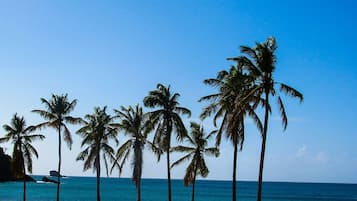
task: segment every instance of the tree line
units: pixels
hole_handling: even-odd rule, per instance
[[[275,38],[271,37],[261,43],[256,43],[254,47],[240,46],[241,55],[227,59],[234,62],[233,66],[227,70],[223,70],[217,73],[216,77],[203,80],[203,83],[215,89],[214,93],[200,98],[199,102],[207,102],[200,115],[201,120],[212,117],[215,130],[208,132],[198,122],[190,122],[190,131],[188,131],[182,119],[183,115],[190,117],[191,113],[189,109],[180,105],[179,100],[180,94],[172,91],[169,85],[158,84],[143,100],[143,105],[152,110],[146,113],[139,104],[114,110],[114,115],[109,114],[106,107],[95,107],[94,112],[86,115],[82,118],[69,115],[75,108],[77,100],[69,100],[68,94],[58,95],[53,94],[49,99],[41,98],[44,109],[31,110],[43,118],[44,122],[31,126],[26,126],[25,118],[15,114],[8,125],[4,125],[5,137],[0,137],[0,143],[11,140],[13,144],[13,158],[15,169],[21,172],[24,177],[24,187],[23,200],[26,200],[26,170],[32,173],[32,156],[38,157],[38,153],[31,143],[35,140],[43,140],[46,136],[36,133],[45,128],[52,128],[56,130],[58,135],[58,170],[56,200],[60,201],[60,190],[62,136],[70,150],[73,142],[68,124],[77,124],[81,126],[76,132],[82,137],[81,150],[76,160],[84,161],[83,170],[93,169],[96,173],[97,201],[100,201],[100,175],[103,161],[105,170],[108,176],[116,167],[120,173],[128,158],[132,157],[132,180],[136,187],[137,193],[137,201],[141,201],[141,180],[143,160],[143,151],[145,147],[150,148],[160,161],[162,155],[166,155],[168,195],[168,201],[172,201],[171,186],[171,169],[185,161],[189,161],[184,178],[184,185],[192,185],[192,201],[194,201],[196,176],[206,177],[209,171],[205,161],[205,156],[214,156],[218,158],[222,135],[232,142],[233,150],[232,201],[236,201],[236,185],[238,152],[242,151],[245,135],[245,121],[248,117],[253,120],[262,138],[258,182],[257,201],[261,201],[264,161],[269,119],[272,111],[271,99],[275,99],[281,117],[284,131],[288,124],[288,120],[284,104],[281,98],[281,93],[293,98],[297,98],[301,102],[304,96],[297,90],[275,79],[274,74],[277,60],[276,53],[277,46]],[[128,135],[128,139],[116,150],[111,144],[119,145],[118,134]],[[172,163],[169,156],[173,152],[185,153],[181,158]],[[176,137],[179,146],[171,146],[171,137]],[[256,111],[259,107],[264,109],[262,119]],[[209,146],[209,139],[215,136],[215,142],[214,146]],[[153,134],[153,140],[148,139],[149,134]]]

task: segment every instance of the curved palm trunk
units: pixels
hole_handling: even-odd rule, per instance
[[[100,174],[101,170],[100,163],[100,157],[99,152],[98,150],[97,157],[97,168],[96,173],[97,173],[96,177],[97,181],[96,180],[97,184],[97,201],[100,201],[101,200],[100,195]]]
[[[58,154],[59,160],[58,164],[58,168],[57,183],[58,181],[57,186],[57,201],[61,200],[60,199],[60,186],[61,170],[61,126],[59,126],[58,131],[58,142],[59,140]]]
[[[266,140],[268,124],[269,110],[269,93],[266,89],[265,91],[266,104],[265,113],[264,126],[262,136],[261,154],[260,159],[259,175],[258,186],[257,197],[257,201],[261,201],[262,197],[262,180],[263,176],[264,160],[265,154]]]
[[[233,163],[233,172],[232,189],[232,201],[236,201],[237,199],[237,185],[236,187],[237,183],[237,166],[238,150],[238,144],[237,140],[235,140],[234,145]]]

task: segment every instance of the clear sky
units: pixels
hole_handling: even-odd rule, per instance
[[[181,93],[180,103],[192,110],[192,120],[197,120],[203,104],[196,102],[202,96],[215,91],[201,83],[206,78],[214,77],[219,70],[226,69],[232,64],[225,58],[239,55],[239,45],[253,46],[256,41],[261,42],[270,36],[275,36],[278,42],[276,79],[290,85],[303,92],[305,99],[303,104],[284,98],[290,120],[287,130],[283,131],[277,112],[273,112],[268,135],[264,180],[273,181],[342,182],[357,183],[357,153],[356,149],[357,135],[356,117],[357,91],[356,31],[357,7],[355,1],[230,1],[226,0],[134,1],[62,1],[1,1],[0,6],[0,93],[0,125],[8,123],[15,112],[25,116],[28,124],[38,124],[43,120],[29,111],[42,108],[40,97],[49,98],[52,93],[68,93],[70,98],[78,98],[78,105],[73,113],[74,116],[82,116],[93,111],[94,106],[108,105],[110,111],[123,105],[140,103],[150,90],[154,89],[157,83],[171,84],[173,90]],[[261,138],[253,125],[248,120],[246,139],[243,152],[239,152],[238,179],[243,180],[257,180]],[[49,170],[57,168],[57,137],[54,130],[42,130],[47,137],[43,142],[35,143],[40,155],[39,159],[34,161],[33,174],[47,174]],[[207,159],[210,170],[209,179],[232,179],[232,145],[224,141],[221,148],[221,156],[217,159]],[[71,127],[74,143],[71,151],[64,147],[62,170],[65,175],[94,175],[92,171],[82,172],[83,163],[74,161],[80,150],[81,139],[75,134],[76,127]],[[143,177],[166,178],[164,160],[157,164],[151,153],[146,150]],[[172,171],[173,178],[182,178],[186,167],[182,166]],[[129,164],[121,175],[125,177],[132,176]],[[13,147],[9,144],[3,144],[8,154]],[[204,122],[208,130],[212,128],[211,121]],[[1,128],[0,137],[5,134]]]

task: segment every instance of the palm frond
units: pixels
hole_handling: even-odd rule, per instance
[[[285,110],[285,108],[280,96],[279,96],[277,100],[277,103],[280,111],[280,115],[282,119],[282,123],[284,128],[284,131],[287,127],[288,121],[287,116]]]
[[[68,116],[67,116],[63,117],[63,118],[66,123],[75,124],[83,124],[87,123],[81,118],[79,118]]]
[[[40,116],[47,120],[52,120],[57,118],[55,114],[48,112],[50,111],[40,110],[32,110],[31,112],[39,114]]]
[[[206,154],[210,156],[213,156],[218,157],[220,153],[218,148],[216,147],[212,147],[210,148],[206,148],[204,152]]]
[[[189,159],[191,158],[193,154],[191,153],[189,153],[187,154],[173,163],[172,162],[171,168],[175,167],[176,166],[187,160],[191,160]]]
[[[302,93],[301,93],[295,89],[289,86],[282,83],[280,85],[280,91],[281,91],[290,96],[294,98],[298,98],[301,104],[302,100],[303,102],[303,97]]]
[[[70,150],[71,150],[73,142],[70,131],[69,130],[67,126],[63,124],[64,131],[63,132],[64,136],[64,140],[67,144]]]
[[[190,152],[195,151],[195,148],[191,147],[188,147],[180,145],[179,146],[171,147],[170,152]]]
[[[181,114],[186,115],[189,117],[191,116],[191,111],[188,109],[184,107],[175,107],[174,110],[175,111]]]

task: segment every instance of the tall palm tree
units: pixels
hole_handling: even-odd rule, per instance
[[[0,143],[5,142],[12,140],[13,145],[13,168],[16,173],[16,177],[23,176],[23,200],[26,201],[26,165],[28,172],[32,173],[32,155],[35,155],[36,158],[38,158],[38,154],[36,150],[31,143],[33,141],[38,139],[43,140],[45,137],[39,134],[29,134],[35,130],[33,126],[26,127],[26,123],[23,117],[19,117],[16,113],[11,120],[11,125],[4,125],[3,127],[6,132],[6,136],[0,139]]]
[[[36,113],[43,117],[46,121],[35,126],[36,128],[40,129],[48,127],[56,129],[58,132],[58,162],[57,193],[56,199],[59,201],[60,199],[60,189],[61,167],[61,138],[62,128],[63,130],[64,140],[71,150],[72,140],[71,134],[66,124],[67,123],[73,124],[77,124],[81,122],[81,118],[76,118],[69,115],[74,109],[77,103],[77,100],[69,101],[67,95],[68,94],[62,95],[58,95],[52,94],[51,99],[47,100],[41,97],[41,101],[45,106],[45,110],[32,110],[32,112]]]
[[[137,201],[141,201],[141,181],[143,161],[143,150],[146,144],[150,145],[154,152],[158,153],[162,150],[157,149],[152,143],[147,140],[147,135],[153,128],[147,113],[143,113],[142,107],[136,104],[135,108],[130,106],[126,108],[122,106],[120,110],[114,110],[120,119],[120,123],[117,125],[119,129],[125,132],[125,134],[130,135],[130,137],[117,151],[116,155],[116,159],[112,168],[116,166],[117,162],[121,160],[119,167],[121,169],[133,151],[132,158],[132,164],[131,162],[133,168],[132,179],[136,187],[137,193]]]
[[[225,133],[227,138],[231,141],[234,147],[233,164],[232,189],[232,200],[236,201],[236,174],[238,155],[238,150],[242,150],[245,136],[244,121],[245,116],[250,116],[260,130],[262,128],[260,120],[254,110],[257,104],[251,104],[252,100],[256,100],[257,98],[253,96],[245,98],[251,87],[253,86],[251,77],[247,75],[243,72],[239,63],[237,63],[237,66],[232,66],[228,72],[224,70],[219,72],[216,78],[206,79],[203,83],[219,89],[217,93],[202,97],[199,101],[208,101],[211,103],[206,107],[204,108],[201,114],[201,118],[204,119],[208,117],[214,113],[213,122],[215,127],[217,124],[217,120],[221,118],[222,119],[216,137],[216,146],[220,145],[222,134]]]
[[[191,133],[186,137],[188,142],[192,146],[188,147],[189,146],[178,146],[172,147],[171,151],[187,153],[186,155],[179,159],[171,165],[171,168],[182,163],[187,160],[191,160],[186,170],[184,178],[184,185],[187,186],[192,183],[192,201],[194,201],[196,175],[200,175],[203,177],[207,177],[209,171],[205,161],[204,155],[213,155],[218,157],[219,151],[217,147],[211,147],[207,148],[209,138],[217,132],[213,130],[210,134],[206,135],[203,127],[198,124],[194,122],[191,122]]]
[[[106,107],[103,107],[103,110],[96,106],[94,114],[89,115],[85,115],[84,126],[76,132],[84,138],[81,144],[81,147],[86,146],[84,150],[78,154],[77,160],[81,160],[84,161],[84,165],[83,170],[85,171],[91,168],[96,172],[97,186],[97,201],[101,201],[100,194],[100,189],[101,159],[101,154],[104,161],[107,175],[109,174],[108,169],[108,159],[113,161],[115,152],[114,149],[109,145],[111,139],[118,145],[117,135],[118,129],[114,127],[113,120],[115,118],[106,113]]]
[[[156,130],[153,141],[155,145],[156,145],[166,152],[168,185],[168,201],[172,201],[171,190],[171,183],[170,162],[170,158],[171,136],[173,131],[175,132],[178,140],[182,140],[187,135],[187,131],[179,114],[185,114],[189,116],[191,115],[190,110],[184,107],[179,106],[178,99],[180,95],[179,93],[172,93],[169,86],[167,87],[161,84],[157,84],[157,89],[149,92],[149,95],[144,98],[144,106],[151,108],[156,108],[158,109],[149,113],[154,125],[157,125]]]
[[[276,97],[278,107],[280,111],[280,115],[282,119],[284,130],[287,128],[288,121],[284,105],[278,91],[285,93],[285,94],[294,98],[298,98],[302,103],[303,95],[299,91],[285,84],[280,82],[276,82],[274,78],[275,67],[277,59],[275,53],[277,48],[276,41],[274,37],[269,37],[265,42],[261,43],[256,43],[256,46],[253,48],[245,46],[241,46],[240,51],[247,56],[240,56],[230,59],[237,61],[242,64],[242,67],[249,72],[250,76],[252,76],[255,80],[255,87],[251,90],[250,94],[254,94],[257,96],[261,96],[264,100],[263,108],[265,108],[264,123],[262,134],[262,140],[260,160],[259,173],[258,187],[257,196],[257,201],[261,201],[263,172],[266,142],[268,126],[268,119],[271,112],[269,97]],[[276,89],[276,85],[280,85],[280,89]]]

